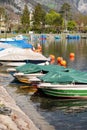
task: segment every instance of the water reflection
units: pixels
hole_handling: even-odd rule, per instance
[[[15,93],[18,94],[29,94],[30,96],[34,94],[37,90],[36,86],[32,85],[34,86],[30,85],[21,83],[15,80],[9,83],[11,84],[7,85],[12,88],[15,88]]]
[[[50,111],[55,111],[60,110],[64,112],[65,113],[80,112],[85,111],[83,110],[87,111],[87,100],[79,100],[71,99],[73,100],[67,99],[57,99],[59,98],[55,99],[54,99],[50,97],[51,98],[47,97],[40,97],[40,95],[34,95],[36,94],[32,95],[30,99],[31,99],[33,103],[35,103],[39,102],[39,107],[41,110]]]
[[[68,67],[80,70],[86,70],[87,72],[87,65],[86,67],[87,61],[87,41],[86,39],[83,39],[79,40],[63,40],[51,42],[50,41],[50,44],[48,40],[46,44],[42,44],[43,48],[43,54],[48,57],[51,53],[52,54],[57,58],[59,56],[64,58],[67,62],[67,67]],[[72,51],[75,55],[75,58],[73,62],[70,60],[69,55]]]

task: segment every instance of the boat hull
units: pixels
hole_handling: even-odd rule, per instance
[[[14,76],[18,81],[25,83],[33,83],[31,82],[36,83],[40,82],[40,79],[36,78],[39,76],[43,76],[45,74],[40,73],[36,73],[28,74],[19,73],[15,73]]]
[[[0,62],[3,66],[8,66],[15,67],[20,66],[26,64],[26,62],[20,62],[16,61],[18,62]]]
[[[87,98],[87,85],[54,85],[48,84],[48,86],[45,84],[46,85],[42,84],[40,85],[39,86],[39,90],[41,90],[44,94],[55,97],[68,98]]]

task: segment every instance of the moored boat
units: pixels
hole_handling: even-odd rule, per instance
[[[46,94],[52,96],[56,97],[69,98],[87,98],[87,73],[85,72],[78,71],[74,70],[73,70],[69,72],[50,72],[48,73],[44,76],[40,77],[40,80],[44,83],[40,83],[38,86],[39,90],[40,90]]]
[[[77,84],[65,84],[67,85],[63,84],[57,84],[45,83],[41,83],[38,85],[38,89],[44,93],[44,94],[55,97],[66,98],[87,98],[87,84],[85,85],[79,84],[75,85]]]
[[[14,73],[14,77],[19,81],[25,83],[39,82],[40,82],[40,79],[36,78],[39,76],[45,75],[42,73],[34,73],[30,74],[18,73]]]
[[[77,40],[81,38],[80,35],[75,35],[69,34],[65,37],[68,39],[72,39]]]
[[[44,63],[48,61],[49,62],[50,61],[49,58],[47,58],[43,55],[39,53],[35,52],[30,49],[25,49],[14,47],[10,48],[8,48],[4,50],[3,49],[0,53],[0,63],[6,66],[17,66],[22,65],[28,63],[34,63],[35,64]]]

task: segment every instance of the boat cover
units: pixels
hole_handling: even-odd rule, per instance
[[[24,49],[27,48],[31,48],[32,49],[34,47],[25,40],[14,40],[12,41],[7,41],[5,42],[4,40],[4,45],[6,43],[7,45],[7,43],[17,47],[24,48]]]
[[[45,75],[38,78],[41,78],[39,79],[45,82],[51,82],[49,83],[59,84],[57,83],[62,84],[74,83],[78,83],[82,84],[80,83],[87,84],[87,72],[85,72],[74,70],[73,70],[66,72],[61,72],[63,71],[59,72],[55,72],[51,71]]]
[[[69,70],[63,67],[64,66],[54,65],[41,65],[28,63],[22,66],[16,67],[16,70],[20,72],[22,72],[26,74],[27,73],[32,73],[41,72],[41,71],[45,73],[47,72],[54,71],[56,72],[57,70],[57,72],[62,71],[67,71]]]

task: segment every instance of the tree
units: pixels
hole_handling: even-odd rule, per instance
[[[69,21],[67,25],[68,30],[73,31],[71,30],[75,30],[76,26],[77,25],[75,21],[71,20],[73,21]]]
[[[22,27],[23,32],[27,32],[26,33],[29,31],[30,25],[30,13],[26,4],[24,7],[23,13],[21,17],[21,21]]]
[[[38,3],[35,7],[35,9],[33,13],[33,28],[37,30],[43,29],[45,25],[45,18],[46,12],[43,10],[41,5],[39,4]]]
[[[59,11],[62,16],[67,20],[71,18],[71,13],[70,15],[71,11],[71,7],[68,3],[64,3],[61,8],[60,11]]]
[[[63,22],[63,20],[60,14],[54,11],[55,10],[50,10],[49,13],[46,14],[46,24],[49,25],[51,26],[49,27],[53,27],[51,28],[56,29],[57,27],[57,29],[61,27]]]
[[[71,7],[68,3],[64,3],[61,8],[59,12],[60,12],[61,15],[64,19],[64,28],[67,29],[67,21],[73,18],[70,17],[72,16],[71,13]]]

